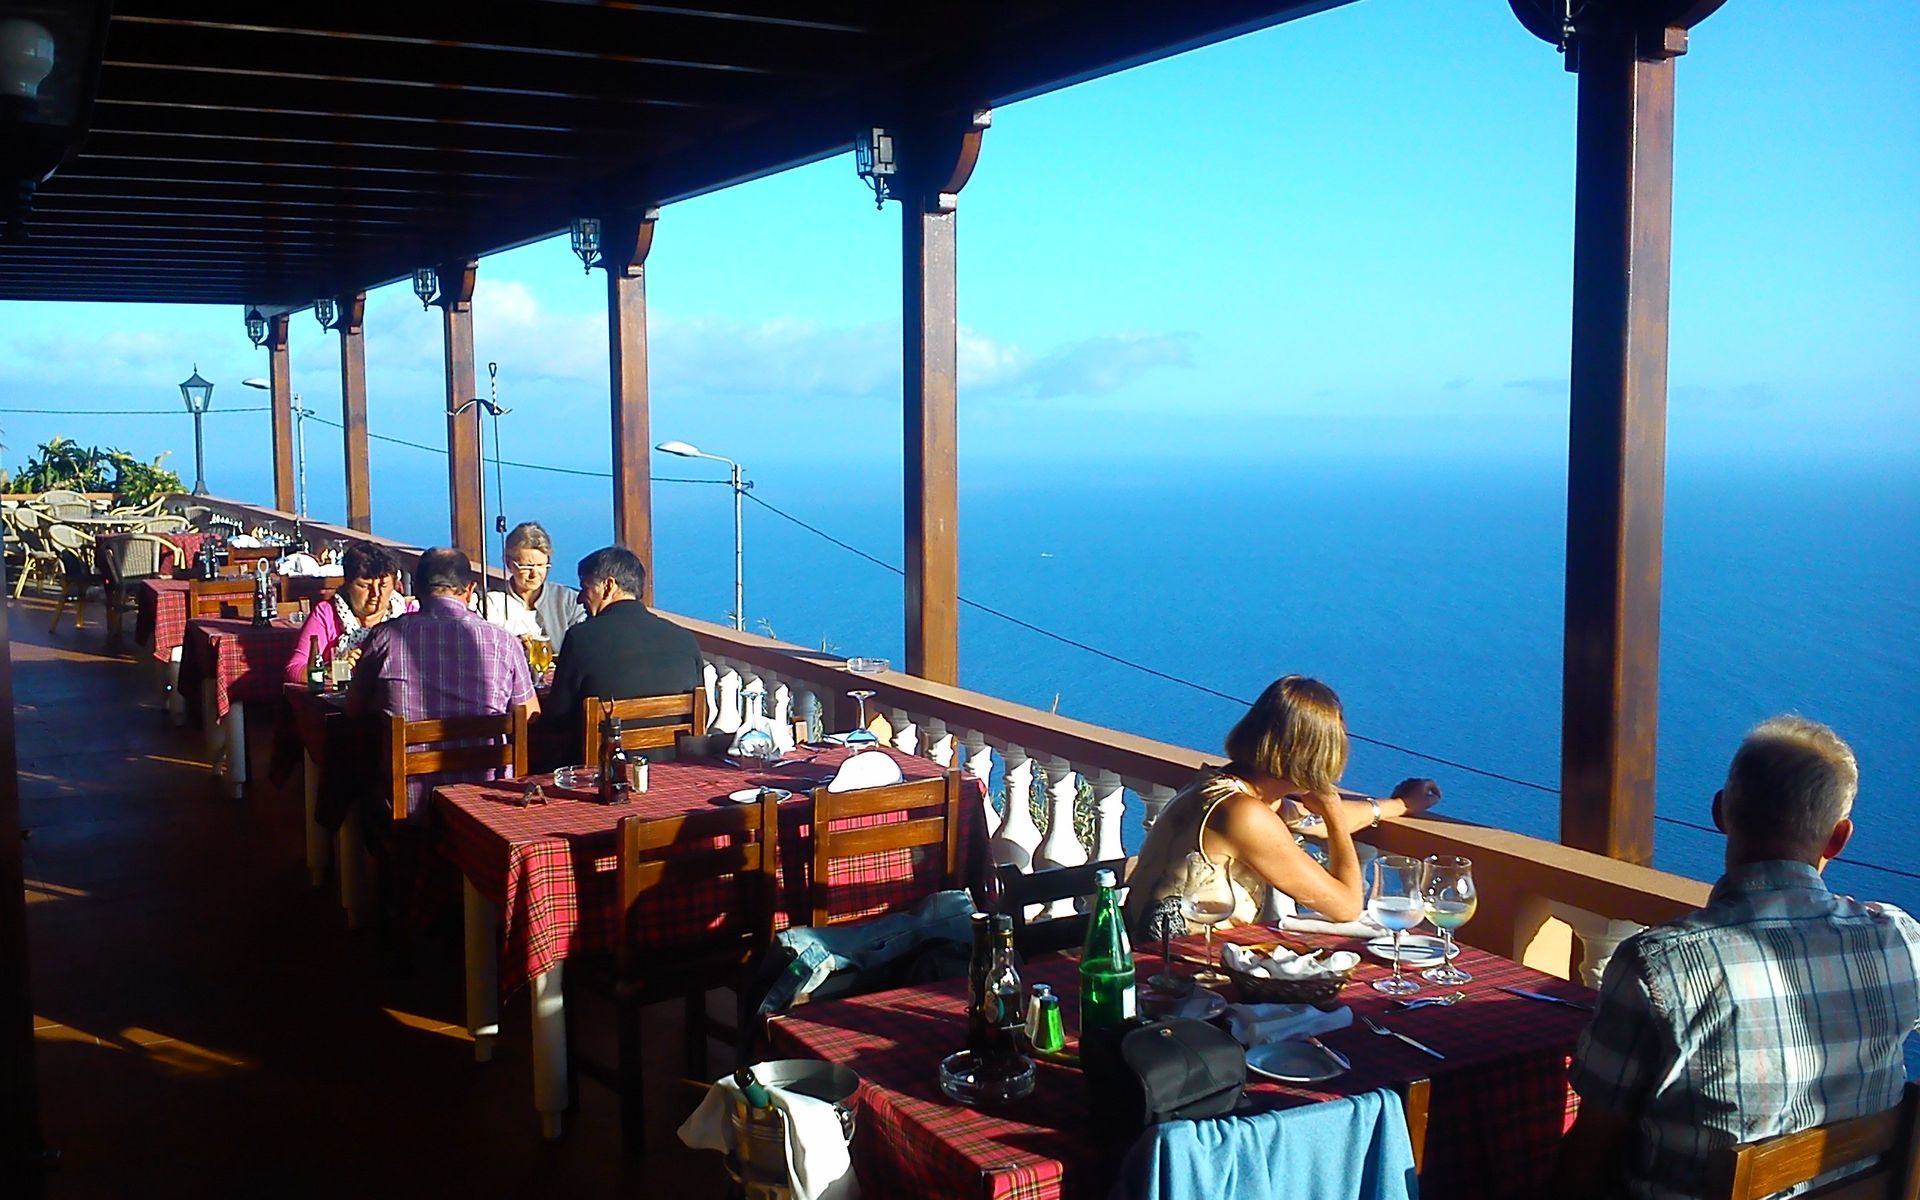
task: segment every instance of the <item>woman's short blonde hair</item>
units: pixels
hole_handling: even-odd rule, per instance
[[[1228,734],[1224,749],[1234,763],[1277,778],[1287,779],[1312,792],[1331,792],[1344,772],[1350,751],[1341,704],[1333,690],[1322,682],[1300,675],[1287,675],[1268,686]]]
[[[510,554],[519,549],[530,549],[546,554],[550,562],[553,556],[553,544],[547,531],[538,522],[528,521],[515,526],[506,538],[503,554]]]

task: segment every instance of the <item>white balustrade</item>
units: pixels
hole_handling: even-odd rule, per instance
[[[814,690],[808,687],[802,686],[793,695],[795,717],[806,722],[806,742],[817,742],[822,732],[819,699]]]
[[[1136,791],[1141,797],[1144,811],[1143,831],[1149,831],[1176,794],[1176,789],[1164,785],[1141,782],[1136,782],[1134,786]]]
[[[1068,760],[1056,756],[1048,760],[1045,771],[1049,821],[1045,836],[1033,855],[1033,865],[1035,870],[1080,866],[1088,861],[1086,849],[1078,839],[1074,820],[1079,778]],[[1050,904],[1049,915],[1053,917],[1072,917],[1076,911],[1073,899],[1059,899]]]
[[[718,704],[718,671],[714,662],[709,659],[703,662],[702,673],[704,694],[706,706],[706,728],[713,729],[717,726],[719,709]]]
[[[990,835],[999,828],[1000,814],[995,805],[990,785],[993,762],[993,751],[979,731],[966,730],[960,740],[964,749],[964,770],[981,782],[985,825]]]
[[[1560,901],[1549,901],[1549,909],[1552,915],[1571,926],[1579,939],[1583,958],[1578,969],[1587,987],[1598,988],[1609,960],[1622,941],[1646,927],[1630,921],[1611,919]]]
[[[888,721],[892,729],[892,746],[903,753],[912,755],[917,753],[919,742],[919,730],[914,716],[902,708],[892,707],[887,710]]]
[[[797,743],[793,731],[793,693],[783,681],[775,687],[772,698],[772,731],[776,743],[783,754],[794,749]]]
[[[719,695],[717,719],[709,723],[709,729],[715,732],[732,734],[739,732],[743,725],[741,696],[742,680],[737,671],[728,665],[719,677],[718,684]]]
[[[1095,843],[1092,854],[1094,861],[1108,861],[1124,858],[1126,854],[1122,836],[1125,802],[1125,787],[1121,777],[1116,773],[1108,770],[1081,768],[1094,791],[1095,813]]]
[[[922,721],[925,754],[944,770],[953,767],[956,750],[956,740],[942,719],[933,716]]]
[[[1033,778],[1034,764],[1023,748],[1015,744],[1004,746],[1006,800],[1000,823],[990,844],[993,860],[998,866],[1012,866],[1023,872],[1032,871],[1034,850],[1040,844],[1041,835],[1032,818],[1029,805]]]

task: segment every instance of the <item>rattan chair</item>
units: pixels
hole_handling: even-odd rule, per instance
[[[89,591],[100,583],[100,577],[95,568],[95,539],[68,525],[55,523],[47,526],[45,536],[47,548],[52,551],[58,563],[61,581],[60,598],[49,625],[49,633],[56,632],[59,621],[71,603],[74,613],[74,627],[76,631],[84,627],[84,604]]]

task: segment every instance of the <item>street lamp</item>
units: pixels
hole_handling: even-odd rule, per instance
[[[199,375],[196,363],[189,379],[178,385],[185,405],[194,418],[196,475],[193,491],[194,495],[205,495],[207,491],[204,480],[204,464],[202,420],[210,405],[213,384]]]
[[[599,254],[601,238],[602,224],[599,219],[581,217],[573,219],[570,226],[570,242],[572,250],[582,261],[586,271],[590,272]]]
[[[742,484],[742,466],[734,460],[701,451],[688,443],[676,440],[663,442],[654,447],[657,451],[683,457],[709,460],[727,464],[731,471],[731,484],[734,495],[734,628],[744,632],[743,539],[743,493],[750,484]]]
[[[291,401],[296,423],[297,469],[297,481],[298,487],[296,519],[296,536],[303,536],[301,529],[307,509],[307,494],[304,445],[304,420],[306,415],[299,393],[294,393]],[[262,377],[253,377],[242,380],[243,386],[271,392],[271,381]]]
[[[260,347],[266,339],[267,333],[267,321],[264,315],[255,307],[249,307],[246,312],[245,319],[246,330],[250,340],[256,348]]]

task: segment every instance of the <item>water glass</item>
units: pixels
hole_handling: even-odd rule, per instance
[[[1471,974],[1457,967],[1452,961],[1454,930],[1471,919],[1477,909],[1477,890],[1472,877],[1470,860],[1464,857],[1435,855],[1427,858],[1428,872],[1424,903],[1426,915],[1439,932],[1444,944],[1441,964],[1422,972],[1425,979],[1447,986],[1456,986],[1472,980]]]
[[[1425,888],[1428,865],[1423,861],[1402,855],[1379,855],[1373,862],[1369,874],[1371,884],[1368,911],[1378,923],[1393,933],[1393,970],[1390,979],[1376,980],[1372,985],[1375,990],[1392,995],[1404,995],[1421,990],[1418,982],[1401,977],[1401,940],[1404,933],[1420,924],[1425,918]]]
[[[1207,966],[1195,974],[1194,979],[1202,984],[1213,985],[1229,982],[1228,977],[1214,968],[1210,941],[1214,926],[1230,918],[1235,908],[1229,870],[1230,859],[1215,863],[1197,850],[1186,855],[1186,869],[1180,897],[1181,912],[1190,925],[1201,925],[1204,929],[1204,956]]]

